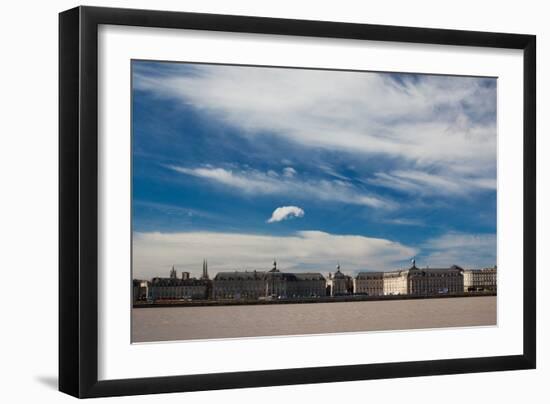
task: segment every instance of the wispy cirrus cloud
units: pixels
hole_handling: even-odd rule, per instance
[[[285,195],[300,199],[305,197],[309,198],[313,197],[324,201],[343,202],[355,205],[369,206],[373,208],[392,209],[398,207],[396,203],[367,192],[350,183],[340,180],[310,179],[298,179],[295,169],[292,176],[285,175],[281,176],[269,172],[265,173],[257,170],[246,169],[236,170],[210,166],[193,168],[170,165],[168,168],[180,173],[208,180],[215,184],[222,185],[252,195],[271,195],[278,194]]]
[[[187,66],[182,70],[173,69],[169,74],[155,75],[137,73],[135,81],[136,88],[177,100],[218,121],[238,129],[241,136],[252,137],[268,134],[310,148],[332,150],[367,156],[381,156],[398,160],[401,171],[414,173],[415,179],[394,174],[393,169],[388,172],[380,171],[380,182],[408,192],[424,185],[430,188],[432,193],[454,191],[453,182],[464,185],[462,191],[467,193],[490,188],[496,175],[496,81],[480,78],[419,75],[391,75],[387,74],[232,66]],[[444,186],[437,187],[437,180]]]
[[[214,218],[217,216],[215,214],[201,210],[172,204],[153,202],[145,200],[136,199],[132,201],[134,208],[143,208],[159,212],[166,215],[170,216],[174,216],[195,217],[195,216],[207,218]]]
[[[396,170],[389,172],[378,172],[374,174],[373,178],[367,180],[368,183],[398,190],[403,192],[424,195],[451,194],[454,195],[468,195],[473,192],[486,190],[495,191],[497,186],[496,177],[473,177],[449,172],[437,174],[416,170]]]
[[[385,239],[353,235],[340,235],[317,231],[301,231],[288,236],[280,236],[212,232],[150,233],[134,233],[133,250],[134,278],[146,278],[165,275],[173,264],[198,276],[204,258],[208,259],[210,273],[213,275],[219,271],[236,270],[266,270],[275,256],[282,270],[331,272],[338,261],[346,272],[368,269],[393,269],[418,253],[418,249]]]
[[[409,226],[422,227],[426,226],[426,223],[419,219],[403,218],[394,218],[392,219],[386,219],[382,221],[385,223],[403,226]]]

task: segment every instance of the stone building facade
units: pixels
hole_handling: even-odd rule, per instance
[[[497,270],[496,266],[492,268],[474,269],[470,269],[464,270],[464,292],[486,291],[495,292],[497,291]]]
[[[417,268],[413,261],[412,267],[404,270],[400,270],[384,272],[361,272],[356,276],[354,284],[354,292],[357,294],[364,294],[373,296],[388,295],[432,295],[446,293],[462,293],[464,290],[464,280],[463,269],[455,265],[449,268]]]
[[[326,294],[330,296],[342,296],[346,295],[353,294],[353,280],[350,276],[346,275],[341,272],[339,263],[337,266],[337,270],[334,274],[330,274],[326,281]]]
[[[384,286],[384,295],[399,295],[408,294],[408,276],[409,270],[398,270],[394,271],[384,272],[384,280],[383,282]]]
[[[212,282],[212,299],[245,299],[278,298],[320,297],[325,295],[326,280],[320,273],[287,273],[279,271],[275,261],[273,268],[269,271],[245,271],[219,272],[214,278]]]
[[[370,296],[403,295],[427,296],[441,294],[450,294],[474,292],[497,292],[497,267],[480,269],[464,269],[455,265],[448,268],[418,268],[413,261],[411,268],[385,272],[360,272],[353,278],[343,273],[338,264],[337,271],[326,278],[319,272],[297,273],[280,272],[275,261],[270,271],[244,271],[218,272],[212,280],[208,277],[208,263],[204,260],[201,278],[192,278],[189,272],[182,272],[179,279],[173,266],[168,277],[155,277],[151,281],[133,280],[133,301],[181,300],[196,299],[230,300],[285,299],[351,295],[353,294]]]
[[[296,282],[290,284],[294,285],[294,289],[290,289],[291,295],[298,297],[322,297],[326,296],[326,279],[322,274],[314,272],[310,272],[306,273],[294,273],[294,277],[296,278]]]
[[[265,273],[256,271],[236,271],[232,272],[218,272],[212,282],[212,299],[257,299],[261,296],[265,296],[266,292],[266,287],[264,277]]]
[[[462,293],[464,289],[463,269],[455,265],[448,268],[426,268],[420,269],[415,267],[410,269],[408,275],[408,294],[413,295],[431,295],[452,293],[450,294]]]
[[[150,282],[143,280],[134,279],[133,282],[133,298],[134,302],[139,301],[145,301],[149,300],[150,294]]]
[[[379,296],[384,295],[384,272],[360,272],[354,279],[354,293],[356,294],[372,296]]]
[[[206,262],[203,262],[203,275],[201,279],[191,278],[188,272],[182,272],[182,277],[178,278],[174,267],[171,269],[169,278],[156,277],[151,280],[149,290],[149,296],[153,301],[160,300],[204,299],[207,299],[209,292],[209,283]]]

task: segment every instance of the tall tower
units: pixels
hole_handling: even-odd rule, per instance
[[[208,273],[208,266],[207,261],[205,258],[203,261],[202,275],[201,279],[206,280],[210,279],[209,278]]]
[[[174,265],[173,265],[170,272],[170,278],[177,278],[177,275]]]

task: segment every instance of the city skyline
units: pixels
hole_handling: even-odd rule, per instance
[[[349,272],[404,268],[413,256],[424,266],[490,267],[496,264],[496,79],[466,77],[313,70],[133,61],[133,274],[136,279],[164,276],[173,264],[181,271],[200,271],[202,259],[207,258],[212,275],[219,271],[267,268],[275,257],[285,270],[333,272],[338,261]]]
[[[268,272],[276,264],[277,269],[284,273],[290,269],[281,266],[279,261],[275,259],[274,261],[263,267],[255,268],[233,267],[236,269],[228,270],[216,270],[216,268],[211,268],[208,263],[208,259],[205,258],[199,265],[200,267],[181,266],[174,264],[168,268],[163,268],[164,272],[154,272],[150,279],[139,279],[142,280],[149,280],[153,278],[167,278],[171,276],[172,271],[175,271],[176,277],[180,278],[182,273],[188,273],[190,278],[194,278],[199,279],[204,277],[204,266],[206,263],[206,269],[209,278],[214,278],[218,272]],[[420,265],[420,262],[417,266],[416,260],[413,258],[408,265],[404,265],[403,267],[384,270],[369,270],[357,269],[352,271],[342,267],[338,260],[332,270],[326,271],[315,271],[312,268],[311,271],[325,275],[334,274],[337,270],[347,275],[354,276],[360,273],[365,273],[370,272],[374,273],[379,272],[389,272],[410,269],[413,265],[420,269],[429,269],[434,267]],[[497,264],[481,267],[464,267],[457,263],[452,263],[442,268],[449,268],[456,266],[465,270],[492,269],[497,267]]]
[[[283,300],[297,303],[306,301],[325,302],[334,302],[333,298],[369,299],[390,296],[413,296],[425,298],[444,295],[475,296],[480,292],[494,294],[497,290],[497,268],[467,269],[454,265],[444,268],[425,268],[417,267],[414,258],[409,267],[393,271],[373,272],[360,271],[354,276],[342,271],[339,263],[334,273],[324,274],[317,272],[290,272],[282,270],[275,260],[269,270],[239,271],[229,271],[219,272],[213,277],[209,277],[207,259],[203,260],[201,277],[191,277],[189,272],[179,272],[172,266],[168,277],[155,277],[149,280],[133,280],[133,297],[135,304],[164,304],[168,302],[183,304],[202,302],[201,304],[238,302],[252,304]]]

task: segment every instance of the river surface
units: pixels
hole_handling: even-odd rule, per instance
[[[180,340],[311,334],[385,330],[396,330],[430,328],[497,325],[496,296],[447,298],[410,300],[297,304],[252,305],[248,306],[223,306],[140,308],[132,310],[132,342],[146,342]]]

